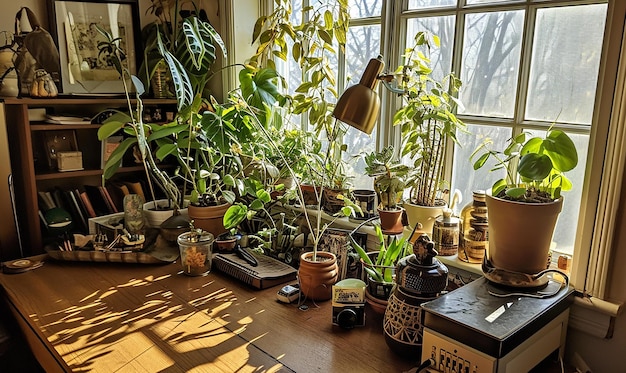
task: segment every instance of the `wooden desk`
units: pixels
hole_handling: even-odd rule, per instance
[[[180,272],[178,263],[163,265],[144,265],[104,263],[62,262],[49,259],[41,268],[21,274],[0,274],[2,292],[38,360],[47,372],[74,371],[115,372],[177,372],[182,371],[225,372],[289,371],[304,372],[402,372],[416,366],[418,361],[403,360],[392,352],[385,343],[382,328],[382,317],[368,308],[365,327],[347,330],[332,326],[330,301],[319,304],[306,303],[311,307],[305,312],[292,305],[277,303],[275,296],[278,287],[257,291],[218,272],[202,277],[187,277]]]

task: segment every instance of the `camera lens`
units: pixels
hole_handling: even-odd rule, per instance
[[[337,324],[341,327],[347,329],[351,329],[355,327],[357,320],[357,313],[352,309],[344,309],[337,314]]]

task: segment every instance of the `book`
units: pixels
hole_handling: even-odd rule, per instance
[[[66,203],[68,207],[68,213],[71,215],[75,230],[80,231],[86,234],[88,231],[88,218],[84,215],[76,196],[72,190],[68,190],[64,192]]]
[[[107,188],[104,186],[99,186],[99,189],[105,200],[107,204],[109,211],[109,213],[116,213],[119,211],[117,206],[116,205],[113,201],[109,193]]]
[[[87,191],[80,191],[77,189],[74,191],[79,195],[83,205],[87,214],[90,218],[93,218],[97,216],[92,204],[86,192]]]
[[[124,182],[127,187],[130,193],[139,195],[147,202],[143,188],[141,182],[138,181],[134,182]]]
[[[57,206],[56,205],[54,201],[50,192],[46,191],[38,191],[38,200],[40,207],[40,209],[44,212],[53,208]]]
[[[106,198],[101,192],[99,186],[88,185],[84,185],[85,192],[86,192],[88,197],[97,216],[107,215],[110,214],[108,203],[106,200]]]
[[[259,289],[263,289],[271,287],[295,280],[297,275],[297,270],[285,263],[263,254],[252,251],[247,251],[257,259],[258,265],[253,267],[246,261],[235,254],[225,253],[217,253],[213,254],[213,267],[226,274],[236,278],[253,287]]]
[[[54,124],[91,124],[91,118],[86,117],[66,116],[59,115],[55,115],[47,114],[46,117],[46,122]]]
[[[119,212],[123,211],[123,205],[124,197],[131,193],[125,183],[117,182],[113,183],[107,183],[106,187],[113,202],[117,207]]]

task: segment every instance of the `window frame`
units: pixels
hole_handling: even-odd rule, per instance
[[[623,85],[615,82],[618,76],[619,64],[625,65],[626,56],[620,56],[626,16],[626,4],[615,0],[606,0],[608,5],[601,59],[592,120],[589,132],[589,150],[585,165],[586,169],[584,178],[580,214],[577,227],[577,238],[570,282],[581,292],[602,299],[608,298],[607,282],[609,270],[620,263],[611,263],[615,233],[615,222],[621,202],[617,197],[610,200],[617,202],[602,213],[603,219],[598,219],[600,202],[608,197],[608,184],[615,183],[622,186],[626,152],[611,160],[608,148],[603,145],[626,126],[626,121],[620,118],[614,103],[626,89],[622,86],[623,92],[617,90]],[[397,1],[385,0],[380,19],[382,41],[390,40],[399,35],[406,35],[406,20],[418,13],[434,15],[448,13],[450,7],[434,8],[422,11],[404,11],[409,0]],[[381,123],[392,123],[393,113],[399,99],[386,90],[380,88],[381,102],[381,113],[377,129],[377,147],[400,143],[399,129],[392,127],[384,129]],[[498,124],[512,123],[511,127],[545,129],[545,123],[537,121],[516,120],[523,117],[526,103],[516,103],[513,119],[494,121]],[[455,9],[455,30],[463,30],[464,15],[478,10],[503,9],[500,4],[478,4]],[[381,50],[386,66],[397,66],[402,55],[397,48],[392,48],[392,43],[381,42]],[[522,42],[520,77],[528,79],[529,73],[530,43],[524,42],[528,39],[525,35]],[[527,0],[514,5],[520,9],[541,8],[554,2],[546,0]],[[594,0],[571,1],[565,0],[553,0],[564,5],[581,5],[599,3]],[[453,52],[452,61],[453,71],[460,71],[461,59],[459,53]],[[524,18],[525,33],[533,29],[535,16]],[[527,85],[520,82],[516,95],[524,98]],[[272,0],[261,0],[260,12],[272,5]],[[600,263],[591,257],[603,252],[606,259]],[[455,42],[461,46],[463,34],[455,31]],[[464,120],[471,119],[471,123],[482,124],[472,116],[458,115]],[[451,160],[445,170],[448,180],[452,175]],[[343,81],[345,77],[342,64],[337,79]],[[453,146],[450,144],[449,160],[453,158]],[[493,124],[494,120],[483,118],[485,123]],[[599,276],[600,282],[593,285],[594,279]],[[605,230],[600,239],[598,230]],[[344,57],[340,55],[339,62],[344,62]],[[405,45],[404,40],[395,45]],[[361,25],[361,19],[353,24]],[[621,298],[625,298],[624,294],[619,294]],[[508,9],[515,7],[509,4]],[[626,102],[621,106],[626,108]]]

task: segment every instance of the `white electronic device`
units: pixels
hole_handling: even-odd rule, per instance
[[[299,284],[290,284],[292,285],[287,285],[281,288],[277,293],[277,299],[284,303],[291,303],[298,299],[300,294]]]

